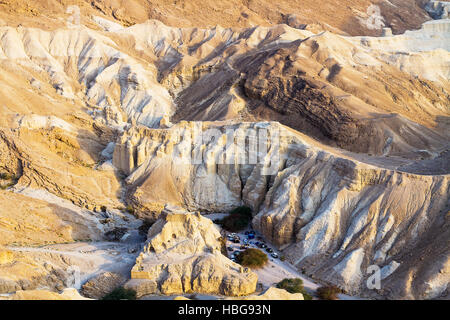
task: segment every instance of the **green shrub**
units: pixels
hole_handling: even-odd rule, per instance
[[[14,175],[7,173],[0,173],[0,180],[16,180],[16,177]]]
[[[305,301],[306,300],[313,300],[313,297],[311,295],[306,292],[306,290],[303,292],[302,293]]]
[[[249,248],[242,252],[237,255],[236,259],[238,263],[245,267],[258,268],[262,267],[267,263],[268,259],[267,255],[263,252],[260,250],[252,248]]]
[[[303,282],[301,279],[297,278],[293,278],[289,279],[287,278],[285,279],[284,279],[277,284],[277,288],[279,288],[284,289],[290,293],[301,293],[304,288],[303,286]]]
[[[303,285],[303,281],[299,278],[286,278],[279,282],[276,286],[278,288],[283,289],[293,294],[295,293],[299,293],[303,294],[305,300],[312,300],[312,296],[306,292]]]
[[[15,185],[15,183],[13,182],[9,182],[11,183],[8,183],[4,185],[0,185],[0,189],[5,190]]]
[[[8,173],[0,173],[0,180],[6,181],[8,183],[0,183],[0,188],[1,190],[5,190],[13,186],[18,182],[19,178],[15,176]]]
[[[238,232],[243,230],[247,228],[252,219],[252,210],[249,208],[244,206],[242,207],[238,207],[229,213],[231,214],[221,220],[217,220],[214,222],[222,226],[222,228],[230,232]]]
[[[107,295],[102,298],[102,300],[136,300],[136,293],[134,290],[130,289],[126,289],[122,287],[119,287]]]
[[[337,295],[343,291],[339,288],[335,286],[324,286],[317,289],[317,294],[320,299],[325,300],[336,300],[338,299]]]

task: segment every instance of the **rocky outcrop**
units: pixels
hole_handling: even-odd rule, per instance
[[[133,243],[83,242],[79,241],[75,243],[51,245],[43,245],[31,247],[8,247],[7,251],[13,252],[13,260],[5,263],[0,265],[0,294],[9,294],[22,290],[27,291],[45,288],[51,291],[61,291],[67,288],[73,288],[80,289],[82,285],[90,280],[88,287],[90,292],[99,292],[111,285],[111,279],[119,281],[116,274],[126,274],[134,264],[139,246]],[[111,277],[98,277],[104,273],[111,274]]]
[[[6,249],[1,246],[0,247],[0,265],[7,264],[8,264],[14,261],[13,260],[14,256],[12,251]]]
[[[307,31],[294,30],[285,26],[273,27],[267,35],[264,30],[254,30],[250,37],[244,33],[234,42],[230,40],[224,49],[229,55],[213,52],[213,57],[201,66],[209,72],[200,74],[197,80],[189,79],[191,73],[185,71],[190,60],[183,58],[168,76],[175,75],[181,84],[170,82],[171,86],[183,89],[176,93],[177,110],[173,117],[175,121],[187,120],[196,121],[234,119],[252,119],[277,121],[329,144],[336,144],[343,149],[373,154],[400,155],[410,157],[419,149],[439,149],[446,144],[443,132],[432,130],[427,122],[434,121],[423,113],[424,107],[438,113],[444,112],[450,94],[440,88],[448,82],[448,68],[443,61],[448,61],[446,24],[426,23],[422,29],[402,35],[382,38],[370,37],[340,37],[330,33],[312,34]],[[416,79],[434,80],[428,90],[423,90],[424,83]],[[403,90],[406,86],[418,94],[414,98]],[[242,42],[252,48],[242,53]],[[257,41],[260,47],[253,48],[252,41]],[[260,43],[255,38],[265,40]],[[405,132],[414,132],[411,136]],[[180,60],[183,53],[180,49]]]
[[[253,272],[234,263],[221,253],[222,245],[220,240],[221,236],[219,231],[212,221],[197,214],[184,212],[181,210],[166,208],[162,216],[149,230],[147,243],[143,251],[136,260],[136,264],[131,271],[131,280],[125,287],[132,288],[141,296],[152,294],[158,294],[171,295],[189,293],[197,293],[218,295],[237,296],[252,294],[256,290],[257,276]]]
[[[322,159],[309,159],[280,173],[266,197],[264,205],[253,221],[254,227],[282,248],[292,263],[310,275],[343,287],[349,292],[369,292],[365,281],[370,277],[369,266],[376,265],[382,270],[392,270],[381,281],[383,289],[379,293],[394,297],[436,298],[444,293],[450,276],[446,266],[450,258],[448,247],[447,213],[448,209],[449,181],[447,176],[435,177],[419,176],[371,168],[360,168],[354,163],[340,159],[326,158]],[[399,278],[399,274],[404,272],[417,279],[408,289],[409,280]],[[433,267],[429,266],[426,273],[419,267],[424,260],[435,262]],[[423,288],[421,283],[427,283],[428,289]],[[398,291],[392,292],[392,287],[396,287]]]
[[[40,245],[52,243],[62,243],[89,239],[96,240],[101,239],[101,231],[97,225],[98,221],[86,212],[74,206],[75,210],[68,207],[64,207],[41,200],[34,199],[30,197],[5,191],[0,191],[0,201],[2,205],[0,208],[0,230],[1,236],[0,241],[0,245]]]
[[[370,275],[369,266],[376,265],[382,270],[381,288],[378,293],[393,298],[403,297],[412,298],[436,298],[446,292],[450,277],[448,266],[450,255],[448,244],[448,213],[449,181],[448,176],[431,177],[415,175],[361,166],[355,162],[319,154],[302,159],[297,152],[298,163],[280,172],[273,183],[258,214],[253,221],[253,226],[283,250],[292,263],[309,275],[340,286],[352,293],[375,294],[367,287],[366,282]],[[429,267],[419,267],[425,262]],[[428,261],[434,261],[432,267]]]
[[[258,295],[254,295],[243,298],[243,300],[282,300],[286,301],[287,300],[304,300],[303,294],[299,293],[290,293],[284,289],[280,289],[273,287],[268,288],[264,293]]]
[[[231,300],[235,299],[242,300],[281,300],[285,301],[292,300],[304,300],[303,294],[299,293],[290,293],[283,289],[279,289],[274,287],[270,287],[264,292],[260,294],[257,294],[244,297],[234,298],[225,298]],[[184,296],[178,296],[173,299],[176,300],[192,300]]]
[[[53,292],[45,290],[35,290],[19,291],[7,297],[5,300],[91,300],[81,296],[76,289],[70,288],[66,289],[60,293]]]
[[[43,288],[47,288],[50,290],[60,291],[71,285],[71,279],[70,274],[65,271],[69,269],[68,260],[63,261],[50,255],[42,256],[38,258],[18,252],[11,251],[13,260],[9,259],[0,264],[0,294],[11,294],[22,291],[26,292]]]
[[[445,293],[449,277],[447,266],[449,260],[447,220],[449,188],[449,175],[430,176],[401,172],[402,161],[383,168],[381,159],[346,154],[337,149],[329,149],[308,138],[275,123],[230,125],[202,124],[200,132],[216,129],[219,138],[214,143],[189,144],[195,123],[177,125],[168,130],[134,129],[124,134],[123,141],[134,141],[142,157],[129,177],[131,197],[141,209],[148,203],[158,201],[183,205],[191,210],[214,211],[218,209],[217,204],[209,205],[215,196],[209,193],[207,185],[211,182],[211,190],[221,190],[217,198],[224,202],[222,209],[244,205],[251,206],[256,214],[252,225],[267,239],[280,248],[292,263],[311,276],[340,286],[352,294],[374,294],[366,285],[368,267],[375,264],[383,271],[382,288],[375,294],[393,297],[433,298]],[[225,129],[249,131],[263,127],[268,130],[268,153],[255,164],[237,161],[230,164],[218,161],[227,157]],[[201,151],[201,163],[177,162],[177,155],[192,155],[195,148]],[[242,159],[249,159],[252,148],[247,144],[242,149],[245,155]],[[154,190],[165,190],[166,197],[162,198]],[[174,188],[161,188],[161,180]],[[410,277],[416,277],[424,282],[410,282]],[[416,268],[425,260],[428,268]],[[180,201],[167,196],[180,195]],[[195,189],[198,182],[204,189]],[[151,211],[156,218],[159,212]]]
[[[125,7],[120,1],[112,0],[84,0],[77,3],[81,14],[87,20],[92,15],[92,21],[87,22],[94,28],[102,28],[108,30],[114,30],[122,27],[116,25],[128,26],[151,19],[158,19],[168,25],[176,27],[191,27],[196,26],[207,27],[219,25],[226,27],[251,27],[255,25],[267,26],[282,23],[289,23],[296,26],[289,17],[295,16],[303,24],[317,28],[354,35],[368,34],[376,35],[379,29],[367,26],[366,20],[370,20],[373,13],[372,5],[376,5],[379,10],[379,16],[384,24],[393,26],[397,34],[405,30],[418,28],[421,23],[430,18],[418,3],[422,3],[428,0],[392,0],[388,2],[372,0],[363,0],[357,1],[347,0],[323,1],[319,8],[315,0],[305,0],[298,2],[287,0],[281,0],[276,3],[266,0],[250,1],[224,0],[220,3],[210,0],[184,0],[175,5],[162,0],[142,1],[129,1]],[[12,25],[18,25],[17,16],[26,17],[22,23],[28,26],[40,26],[44,24],[49,27],[64,26],[64,21],[69,20],[73,25],[77,22],[72,15],[75,11],[68,13],[65,5],[56,0],[9,0],[2,3],[3,17]]]
[[[102,298],[124,284],[125,284],[126,280],[122,275],[116,273],[106,272],[91,279],[84,284],[81,289],[81,294],[86,297],[93,299],[100,299]]]
[[[435,152],[445,146],[448,139],[446,133],[435,129],[437,122],[441,122],[447,114],[449,69],[445,63],[448,59],[448,32],[445,21],[424,24],[424,29],[392,37],[344,37],[328,32],[315,32],[291,28],[286,25],[237,29],[216,28],[212,29],[188,28],[184,29],[169,27],[158,21],[152,21],[104,33],[81,27],[46,31],[38,29],[1,27],[0,34],[3,40],[0,46],[0,58],[11,63],[2,73],[5,77],[14,79],[12,87],[5,87],[5,93],[19,86],[26,86],[28,90],[22,93],[24,99],[30,99],[34,105],[41,105],[46,94],[57,107],[32,108],[36,115],[27,115],[16,100],[8,101],[7,116],[2,123],[18,112],[21,126],[31,129],[44,125],[59,128],[81,130],[64,119],[58,120],[51,110],[62,108],[59,112],[66,116],[76,110],[84,114],[86,110],[96,123],[121,130],[133,123],[154,127],[162,126],[171,116],[176,122],[184,120],[266,120],[277,121],[329,143],[353,151],[377,154],[403,155],[425,149]],[[75,106],[67,106],[66,99],[75,101]],[[28,72],[29,68],[43,71],[39,74]],[[88,166],[97,161],[81,161]],[[22,62],[29,67],[25,71]],[[39,39],[50,39],[48,43]]]
[[[127,27],[149,14],[134,2],[122,10],[108,1],[93,1],[82,24],[68,23],[61,4],[53,0],[55,11],[38,8],[41,0],[0,2],[0,189],[0,244],[40,245],[86,239],[99,240],[105,234],[110,240],[126,242],[136,237],[139,224],[121,212],[125,209],[150,222],[164,221],[177,232],[163,235],[165,228],[158,222],[150,239],[159,251],[152,252],[150,244],[137,262],[130,285],[137,285],[139,294],[196,291],[236,295],[252,292],[256,278],[218,253],[217,231],[188,234],[182,229],[204,224],[198,216],[173,214],[181,221],[166,221],[170,215],[161,214],[167,203],[180,206],[190,211],[225,212],[242,205],[250,206],[255,213],[254,226],[279,248],[294,265],[322,281],[343,286],[348,292],[388,297],[431,298],[446,294],[448,281],[449,115],[448,19],[428,22],[419,30],[377,38],[378,30],[366,30],[371,0],[336,8],[336,2],[323,2],[320,9],[305,14],[317,1],[302,1],[301,7],[277,8],[267,2],[264,10],[249,3],[231,14],[225,25],[245,28],[178,28],[153,20],[126,28],[106,19],[109,15]],[[14,264],[6,253],[0,266],[0,292],[9,292],[46,286],[60,290],[67,285],[65,270],[73,260],[83,267],[87,253],[34,252],[40,248],[14,250]],[[381,3],[378,17],[396,33],[405,28],[416,28],[426,19],[414,0],[393,0]],[[202,24],[224,17],[222,10],[193,0],[184,9],[200,8],[212,15],[201,15]],[[366,289],[367,268],[375,263],[380,269],[383,287],[376,292]],[[228,141],[245,141],[240,147],[245,160],[231,157]],[[152,8],[151,16],[170,23],[170,11]],[[179,24],[190,26],[199,16],[197,12]],[[358,38],[339,35],[345,30],[366,35]],[[253,143],[262,131],[263,150]],[[293,28],[283,24],[264,27],[261,22],[273,23],[288,22]],[[130,20],[130,7],[137,16]],[[317,26],[307,25],[317,17]],[[57,267],[43,262],[49,258]],[[105,261],[97,258],[91,264]]]
[[[117,168],[125,172],[133,172],[126,180],[129,185],[128,200],[136,209],[136,213],[140,216],[154,221],[167,203],[184,207],[194,211],[199,210],[211,212],[227,212],[242,204],[245,198],[256,198],[249,201],[260,201],[261,192],[265,193],[268,175],[276,173],[282,162],[279,158],[278,143],[279,125],[267,123],[244,123],[226,126],[207,123],[187,123],[183,122],[166,130],[149,129],[142,127],[134,127],[124,133],[116,145],[113,162]],[[250,164],[241,166],[240,162],[247,154],[245,148],[254,148],[258,146],[257,134],[273,136],[273,143],[269,143],[263,148],[263,139],[259,155],[254,154]],[[232,150],[227,148],[227,135],[232,134],[228,138],[228,143],[233,139],[243,139],[246,133],[251,133],[255,139],[250,146],[237,147]],[[248,188],[244,188],[246,180]]]
[[[96,165],[100,160],[101,152],[104,148],[99,137],[93,132],[77,128],[75,132],[66,131],[56,126],[52,127],[36,128],[37,123],[28,123],[27,127],[19,127],[16,131],[0,128],[0,148],[4,146],[6,152],[0,154],[0,170],[14,178],[8,183],[7,188],[21,193],[24,189],[39,189],[69,201],[76,205],[90,210],[101,211],[102,206],[109,208],[120,207],[120,183],[113,170],[95,170]],[[8,168],[9,171],[3,171],[2,168]],[[44,118],[44,125],[48,120]]]

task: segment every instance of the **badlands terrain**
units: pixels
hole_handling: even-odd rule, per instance
[[[449,2],[420,0],[338,1],[248,0],[200,1],[44,0],[32,1],[0,0],[0,299],[99,299],[120,285],[135,290],[139,299],[164,299],[194,295],[210,299],[303,299],[303,294],[292,294],[273,286],[284,278],[302,278],[307,291],[312,295],[319,286],[334,285],[344,290],[341,299],[450,299],[450,35]],[[227,258],[226,232],[214,220],[243,205],[252,209],[251,228],[284,259],[271,259],[265,268],[252,270]],[[374,269],[379,271],[380,287],[368,286]]]

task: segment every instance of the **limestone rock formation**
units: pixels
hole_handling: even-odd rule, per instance
[[[235,298],[227,298],[225,299],[254,300],[282,300],[286,301],[291,300],[304,300],[303,294],[299,293],[290,293],[283,289],[279,289],[274,287],[270,287],[264,292],[260,294],[250,295],[250,296]],[[183,296],[178,296],[173,299],[176,300],[192,300],[188,298]]]
[[[100,230],[96,224],[99,222],[82,210],[68,208],[26,196],[12,193],[0,190],[0,201],[2,204],[0,207],[0,231],[2,235],[0,239],[0,244],[7,245],[11,244],[22,245],[39,245],[51,243],[57,243],[91,239],[96,240],[101,239]]]
[[[184,123],[167,130],[142,128],[125,133],[126,141],[134,141],[143,158],[138,158],[139,165],[128,179],[134,193],[130,195],[144,213],[145,205],[159,200],[161,206],[165,203],[182,204],[191,210],[214,211],[244,204],[252,207],[257,214],[253,221],[254,228],[262,233],[264,237],[283,250],[291,262],[308,274],[341,286],[351,294],[373,294],[366,289],[367,267],[377,265],[383,270],[385,289],[377,294],[395,297],[434,298],[446,292],[449,278],[447,267],[450,258],[448,244],[448,213],[449,175],[432,176],[405,172],[401,169],[414,167],[407,161],[394,162],[387,166],[377,157],[363,157],[326,147],[294,131],[275,123],[224,125],[202,123],[200,133],[214,128],[218,134],[214,143],[192,144],[196,123]],[[248,133],[252,129],[265,128],[270,138],[267,143],[270,147],[262,162],[254,164],[220,161],[230,155],[226,150],[226,129],[232,129],[236,135],[230,138],[235,141],[238,129]],[[201,150],[200,164],[184,162],[196,149]],[[213,198],[228,199],[221,208],[210,204]],[[249,159],[252,147],[245,143],[242,159]],[[408,287],[409,277],[416,277],[423,280]],[[158,252],[160,245],[155,239],[155,247],[147,246]],[[220,189],[220,197],[207,191]],[[160,211],[155,209],[148,214],[157,217]],[[416,269],[422,262],[429,266],[425,269]],[[171,198],[164,195],[183,195],[178,198]],[[197,183],[206,189],[197,190]]]
[[[15,178],[7,185],[11,189],[20,192],[26,189],[39,189],[67,200],[77,205],[91,210],[95,209],[99,211],[102,206],[112,208],[121,206],[118,198],[120,184],[113,171],[107,171],[95,170],[96,162],[100,160],[100,153],[106,147],[100,142],[98,136],[94,132],[78,128],[72,132],[54,125],[50,127],[38,128],[41,123],[33,117],[33,121],[23,121],[17,130],[0,129],[0,147],[2,151],[0,158],[0,170]],[[47,126],[47,119],[42,123]]]
[[[166,1],[77,1],[78,7],[65,7],[67,1],[45,0],[0,0],[0,244],[8,248],[0,250],[0,294],[46,287],[58,292],[70,285],[68,267],[79,266],[84,281],[102,272],[128,272],[134,263],[133,280],[128,283],[138,294],[202,292],[231,295],[252,294],[257,278],[220,254],[219,232],[208,221],[183,211],[223,213],[242,205],[250,206],[254,213],[253,226],[300,270],[322,282],[337,284],[353,294],[392,298],[437,298],[449,295],[449,225],[450,115],[449,19],[431,20],[424,7],[436,18],[445,18],[447,3],[434,1],[425,7],[426,0],[354,1],[296,1],[284,0],[220,1],[181,0],[175,5]],[[382,290],[367,289],[368,268],[375,265],[380,269]],[[139,232],[155,221],[145,250],[135,264],[140,239]],[[182,212],[162,213],[167,204],[183,207]],[[75,243],[82,240],[94,241],[90,244]],[[242,143],[235,150],[232,141]]]
[[[12,246],[7,248],[8,253],[6,263],[0,264],[0,294],[10,294],[22,290],[28,291],[44,288],[51,291],[58,292],[68,288],[81,289],[81,285],[103,273],[120,274],[126,275],[135,263],[137,252],[128,250],[136,246],[125,243],[93,242],[78,242],[77,243],[50,245],[43,245],[31,247],[22,247]],[[11,251],[14,259],[10,260]],[[101,283],[106,288],[106,281]]]
[[[187,293],[196,293],[235,296],[249,295],[256,290],[257,276],[253,272],[234,263],[221,253],[222,246],[220,233],[210,220],[198,214],[183,212],[169,207],[164,211],[162,216],[149,230],[147,243],[143,251],[136,260],[136,264],[131,271],[131,280],[126,287],[135,289],[139,296],[154,294],[160,294],[171,295]]]
[[[290,293],[283,289],[279,289],[274,287],[271,287],[268,289],[263,293],[258,295],[254,295],[243,298],[243,300],[296,300],[304,300],[303,294],[299,293]]]
[[[191,300],[189,298],[182,296],[178,296],[174,298],[174,300],[185,301]]]
[[[4,248],[0,246],[0,265],[7,264],[8,264],[12,262],[14,257],[13,252]]]
[[[365,0],[346,0],[322,1],[320,7],[315,0],[303,0],[299,2],[288,0],[281,0],[275,3],[268,0],[254,0],[250,1],[230,0],[224,0],[220,2],[208,0],[180,0],[176,3],[159,0],[142,1],[138,0],[84,0],[75,2],[80,10],[80,22],[91,26],[108,30],[113,30],[117,28],[143,22],[150,18],[159,20],[168,25],[179,27],[190,27],[194,26],[209,27],[220,25],[227,27],[249,27],[257,25],[267,26],[287,22],[285,18],[294,13],[302,23],[317,25],[322,29],[354,35],[371,34],[376,35],[379,30],[366,23],[372,16],[376,12],[384,25],[390,25],[394,28],[396,33],[401,33],[405,30],[419,27],[421,23],[430,18],[424,9],[417,4],[425,0],[393,0],[387,1]],[[64,20],[57,18],[64,18],[73,24],[79,22],[73,15],[75,11],[67,11],[66,3],[55,0],[8,0],[1,3],[0,17],[11,24],[18,25],[17,17],[21,18],[21,24],[50,28],[64,25]],[[92,19],[88,17],[102,15],[101,19]],[[377,11],[371,8],[374,4],[378,7]]]
[[[428,23],[420,30],[392,37],[344,37],[328,32],[317,33],[307,30],[294,29],[286,25],[238,29],[218,27],[214,29],[172,28],[153,20],[105,33],[80,26],[49,31],[39,29],[2,27],[1,60],[11,62],[2,69],[2,75],[11,81],[2,89],[5,96],[19,86],[26,85],[27,89],[15,95],[31,101],[31,110],[24,111],[18,100],[8,99],[8,109],[4,108],[6,127],[19,127],[24,138],[39,133],[54,139],[62,136],[57,148],[59,157],[49,159],[77,162],[82,168],[76,169],[61,165],[60,169],[76,175],[95,167],[99,160],[99,154],[111,141],[103,131],[111,130],[110,135],[117,135],[129,125],[134,123],[152,127],[165,126],[169,117],[174,122],[185,120],[266,120],[277,121],[329,143],[348,150],[367,153],[419,157],[417,150],[441,151],[449,140],[446,132],[435,128],[444,125],[449,97],[448,86],[448,20]],[[112,192],[102,191],[106,199],[113,199],[118,186],[110,171],[92,171]],[[19,144],[19,151],[31,155],[27,158],[42,177],[30,177],[31,181],[51,182],[30,150]],[[71,190],[72,184],[58,190],[53,186],[44,186],[69,198],[72,193],[83,194],[82,190]],[[19,140],[17,134],[5,132],[5,140]],[[82,197],[88,203],[101,200],[87,195]],[[86,185],[85,190],[92,190],[95,184],[78,179]],[[45,108],[34,108],[47,102],[46,96],[53,98]],[[26,61],[27,68],[17,61]],[[53,39],[48,44],[41,39]],[[83,150],[76,153],[70,147]]]
[[[115,289],[125,284],[126,280],[122,275],[115,273],[107,272],[95,277],[84,284],[81,289],[81,294],[86,297],[94,299],[100,299],[110,293]]]
[[[45,290],[36,290],[18,291],[14,294],[8,297],[7,300],[91,300],[81,296],[76,289],[70,288],[72,289],[64,289],[61,293],[57,293]]]

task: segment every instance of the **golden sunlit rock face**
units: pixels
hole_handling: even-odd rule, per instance
[[[290,0],[281,0],[276,2],[265,0],[229,0],[219,1],[181,0],[174,3],[169,1],[153,0],[148,1],[134,0],[18,0],[4,0],[0,6],[3,20],[10,19],[14,24],[24,23],[45,25],[48,20],[52,21],[64,15],[70,5],[77,5],[80,9],[80,23],[89,24],[89,15],[100,15],[126,26],[144,22],[149,19],[156,19],[167,25],[175,27],[213,27],[219,25],[226,27],[251,27],[259,25],[267,26],[285,23],[295,27],[325,28],[330,31],[352,35],[361,35],[366,34],[381,35],[381,26],[388,26],[393,28],[396,33],[402,33],[406,30],[419,28],[422,23],[430,19],[424,7],[427,0],[393,0],[389,2],[370,0],[348,0],[324,1],[319,5],[313,0],[294,1]],[[14,17],[21,17],[23,21],[14,21]],[[53,28],[59,25],[54,23],[46,28]],[[369,23],[365,21],[372,17]]]
[[[168,295],[188,293],[195,293],[232,296],[244,296],[254,293],[257,285],[257,275],[249,270],[231,261],[222,254],[221,234],[211,220],[203,217],[199,214],[183,212],[182,210],[166,207],[160,219],[150,228],[147,241],[143,251],[136,260],[136,264],[131,271],[131,281],[127,284],[129,288],[137,287],[136,291],[145,284],[146,287],[155,289],[140,294],[144,295],[161,293]]]
[[[27,300],[33,299],[82,300],[77,290],[97,300],[119,287],[134,290],[138,298],[199,294],[224,298],[303,300],[303,293],[292,294],[272,286],[287,276],[303,278],[310,293],[322,285],[336,285],[348,295],[362,298],[403,299],[448,299],[450,276],[449,180],[450,166],[450,27],[448,2],[419,0],[361,1],[268,1],[264,0],[188,1],[43,1],[3,0],[0,5],[0,299]],[[267,266],[253,271],[238,264],[233,252],[245,249],[243,232],[238,246],[221,226],[219,217],[243,206],[252,209],[250,228],[274,251]]]

